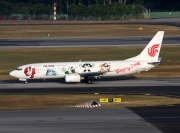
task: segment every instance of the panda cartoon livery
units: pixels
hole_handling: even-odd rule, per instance
[[[85,69],[84,70],[83,72],[91,72],[91,70],[89,70],[95,66],[94,64],[87,63],[83,63],[85,64],[80,64],[80,67]]]

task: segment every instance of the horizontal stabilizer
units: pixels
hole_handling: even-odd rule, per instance
[[[162,57],[159,57],[157,61],[148,62],[148,64],[157,65],[155,64],[160,64]]]

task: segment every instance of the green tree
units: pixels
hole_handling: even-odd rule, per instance
[[[21,2],[16,4],[15,5],[13,8],[13,12],[19,14],[29,15],[30,11],[31,4],[28,4]]]
[[[138,18],[140,18],[142,16],[143,10],[144,9],[143,6],[138,4],[139,5],[135,5],[135,13]]]
[[[13,4],[3,1],[0,1],[0,15],[4,15],[5,20],[6,19],[9,19],[10,15],[11,15],[13,10],[12,11],[13,5]]]

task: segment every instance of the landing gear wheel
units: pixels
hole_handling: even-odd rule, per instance
[[[24,84],[27,84],[28,82],[29,81],[25,81]]]
[[[92,80],[90,78],[86,77],[85,79],[84,77],[84,81],[88,84],[92,84]]]
[[[87,82],[88,84],[92,84],[92,80],[90,79],[88,79]]]

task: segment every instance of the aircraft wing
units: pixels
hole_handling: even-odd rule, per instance
[[[83,77],[90,76],[99,76],[104,74],[104,72],[83,72],[78,74]]]

